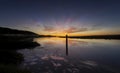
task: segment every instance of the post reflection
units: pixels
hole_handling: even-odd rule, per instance
[[[66,56],[68,56],[68,35],[66,35]]]

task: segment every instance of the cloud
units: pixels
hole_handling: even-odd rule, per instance
[[[81,32],[88,31],[88,28],[82,28],[74,27],[70,27],[65,30],[63,30],[64,32],[69,33]]]
[[[64,33],[73,33],[80,32],[89,31],[93,29],[89,29],[84,27],[78,27],[72,26],[59,28],[59,29],[55,26],[44,26],[44,27],[43,31],[55,33],[53,32],[57,33],[55,32]]]
[[[53,26],[44,26],[44,29],[42,30],[47,31],[51,31],[49,32],[53,31],[57,31],[56,30]]]

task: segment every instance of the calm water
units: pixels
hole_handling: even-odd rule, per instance
[[[120,40],[104,40],[84,39],[69,39],[68,42],[68,51],[66,48],[66,39],[64,38],[37,38],[33,41],[37,41],[42,46],[39,46],[33,49],[28,49],[28,48],[21,50],[17,51],[24,55],[24,59],[25,59],[21,66],[30,70],[34,73],[120,73]]]

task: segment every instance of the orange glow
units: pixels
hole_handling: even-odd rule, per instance
[[[57,36],[64,36],[68,33],[54,33],[56,34],[52,34],[50,35]]]
[[[107,29],[93,30],[87,31],[77,32],[73,32],[75,33],[69,32],[72,30],[68,31],[69,30],[65,31],[63,30],[65,29],[61,30],[57,29],[59,30],[51,31],[42,31],[44,30],[34,31],[37,33],[41,35],[46,35],[59,36],[65,36],[67,34],[70,36],[83,36],[96,35],[104,35],[115,34],[119,34],[120,33],[120,29],[113,29],[115,30],[111,29]]]

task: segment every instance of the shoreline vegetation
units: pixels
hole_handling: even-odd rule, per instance
[[[1,57],[0,64],[0,73],[31,73],[29,70],[25,69],[23,69],[19,68],[19,64],[20,65],[23,60],[24,62],[24,58],[22,54],[17,52],[17,50],[26,48],[30,49],[34,48],[38,46],[40,46],[40,44],[37,44],[39,43],[33,41],[34,38],[40,36],[32,32],[19,30],[12,29],[0,27],[0,59]]]

